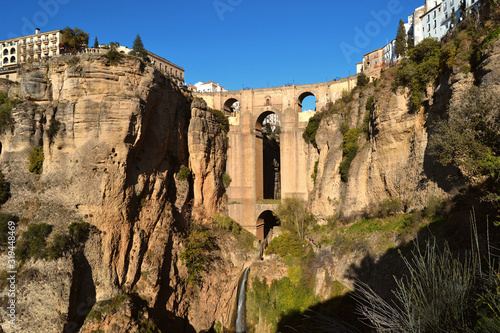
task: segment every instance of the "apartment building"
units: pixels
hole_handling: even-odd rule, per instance
[[[60,54],[60,49],[59,47],[62,40],[61,30],[58,30],[42,33],[36,28],[35,34],[6,40],[0,41],[0,54],[2,55],[0,67],[0,70],[4,71],[18,66],[31,60],[41,59]]]
[[[367,53],[363,58],[363,63],[362,67],[364,72],[366,76],[376,78],[380,77],[380,73],[385,63],[384,60],[384,46],[374,51]]]
[[[157,69],[171,77],[176,83],[180,85],[184,85],[184,75],[185,71],[184,68],[174,64],[167,60],[149,51],[147,51],[149,58],[151,62]]]

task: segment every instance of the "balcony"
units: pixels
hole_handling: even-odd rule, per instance
[[[37,44],[41,44],[41,42],[40,38],[36,38],[35,43]]]
[[[37,53],[41,53],[41,47],[39,47],[35,48],[35,49]]]
[[[49,43],[49,38],[47,37],[46,36],[43,40],[44,43],[47,44]]]

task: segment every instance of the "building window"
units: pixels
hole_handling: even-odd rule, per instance
[[[436,27],[436,21],[434,21],[434,30]]]
[[[16,52],[15,48],[12,48],[10,53],[13,54],[17,53]]]
[[[16,58],[13,56],[12,56],[10,61],[12,62],[10,63],[15,63],[16,62]]]
[[[3,62],[4,64],[8,64],[9,60],[7,57],[5,58],[4,58]]]
[[[430,25],[430,24],[428,24],[428,32],[430,32],[430,28],[431,30]]]

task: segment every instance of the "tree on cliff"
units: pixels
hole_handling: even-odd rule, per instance
[[[98,38],[96,37],[95,36],[94,48],[99,48]]]
[[[67,52],[71,52],[80,50],[88,46],[89,38],[89,34],[78,28],[73,29],[69,27],[64,28],[62,31],[63,49]]]
[[[400,19],[395,42],[395,53],[399,56],[401,56],[405,54],[407,50],[407,35],[403,20]]]
[[[311,226],[314,221],[314,217],[309,211],[306,206],[305,201],[295,198],[286,198],[281,201],[274,213],[280,221],[282,227],[287,230],[293,233],[298,235],[300,239],[304,239],[307,232]]]
[[[140,34],[137,34],[137,35],[133,43],[133,48],[130,54],[138,57],[142,59],[147,62],[149,62],[148,53],[143,44]]]

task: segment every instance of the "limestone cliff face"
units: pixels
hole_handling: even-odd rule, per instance
[[[36,332],[76,331],[96,301],[109,299],[123,292],[135,293],[146,301],[151,316],[160,327],[175,326],[181,330],[189,326],[198,331],[210,328],[216,316],[227,310],[226,300],[216,293],[226,281],[214,282],[217,286],[205,293],[204,304],[190,311],[192,297],[186,297],[186,269],[178,257],[183,248],[182,231],[191,217],[191,199],[209,214],[213,214],[219,206],[222,193],[219,181],[224,170],[225,153],[217,132],[207,131],[205,125],[214,121],[197,108],[193,108],[193,134],[187,137],[191,114],[191,99],[159,72],[135,59],[124,58],[118,66],[111,66],[105,56],[59,57],[43,66],[28,69],[23,75],[21,85],[2,82],[0,88],[26,100],[12,111],[15,126],[1,135],[0,169],[11,186],[12,198],[2,207],[2,211],[14,213],[21,217],[18,235],[30,223],[43,222],[54,225],[54,231],[65,231],[70,222],[86,220],[94,227],[83,249],[46,267],[39,262],[27,262],[22,270],[34,270],[37,278],[48,277],[41,286],[32,279],[20,285],[19,309],[46,308],[37,318],[36,329],[29,318],[35,315],[33,311],[18,311],[18,330]],[[43,173],[38,176],[28,172],[30,150],[37,146],[44,146]],[[186,180],[179,180],[177,174],[181,165],[191,165],[195,179],[194,189]],[[43,292],[34,292],[36,286],[53,294],[57,306],[48,310]],[[13,332],[2,311],[2,327],[7,332]],[[214,298],[222,305],[212,307],[206,316],[202,315]],[[95,323],[87,323],[81,330],[90,332]]]
[[[226,168],[227,150],[227,139],[217,120],[216,115],[207,110],[206,102],[200,99],[196,99],[192,105],[192,115],[189,127],[188,133],[190,164],[194,179],[194,191],[193,216],[198,219],[212,216],[220,210],[222,203],[222,197],[224,193],[224,188],[222,182],[222,176]]]
[[[369,122],[369,140],[362,132],[359,144],[359,150],[349,169],[349,179],[347,183],[341,181],[339,167],[342,160],[342,136],[339,126],[346,120],[340,115],[333,115],[322,121],[316,137],[319,151],[318,173],[311,203],[313,212],[320,216],[327,217],[340,213],[345,216],[353,217],[362,214],[385,199],[391,197],[399,198],[407,210],[424,207],[430,196],[444,197],[452,193],[459,183],[453,184],[446,178],[450,175],[456,175],[456,170],[442,167],[430,157],[427,146],[433,120],[445,111],[448,103],[459,98],[474,82],[473,74],[452,74],[448,77],[444,77],[435,89],[429,87],[427,106],[417,113],[409,112],[409,92],[401,89],[394,93],[385,81],[378,82],[374,111]],[[353,100],[348,107],[351,111],[347,121],[350,127],[362,127],[366,101],[375,92],[369,89],[354,94]]]

